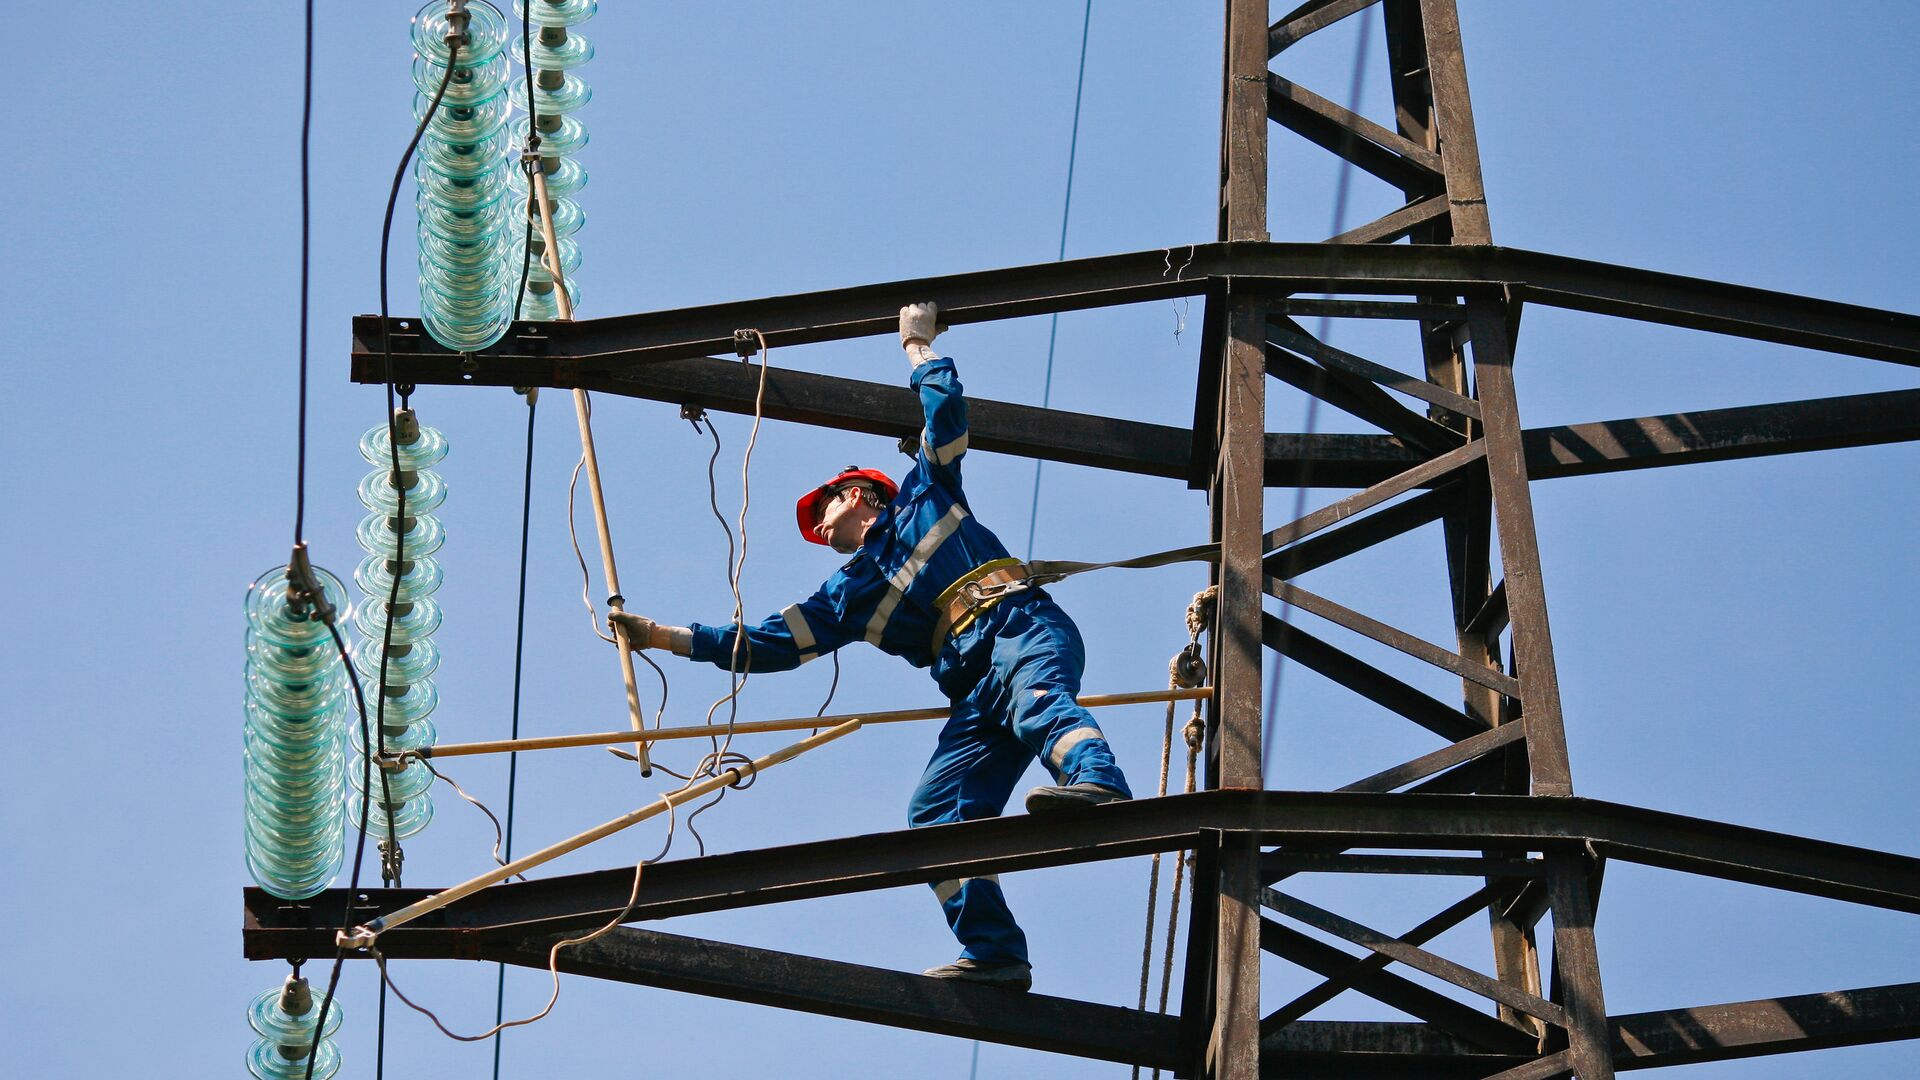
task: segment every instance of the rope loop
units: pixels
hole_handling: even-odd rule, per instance
[[[1218,586],[1213,584],[1195,595],[1186,613],[1186,623],[1190,638],[1196,641],[1203,632],[1211,626],[1217,604]]]

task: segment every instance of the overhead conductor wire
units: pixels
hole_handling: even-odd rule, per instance
[[[1272,728],[1277,715],[1286,657],[1280,652],[1275,658],[1269,681],[1261,733],[1261,790],[1265,791],[1272,744]],[[1363,21],[1359,26],[1347,100],[1357,111],[1363,88],[1371,36]],[[1342,152],[1332,211],[1332,236],[1344,231],[1353,167],[1350,155]],[[1312,461],[1310,457],[1303,463],[1290,520],[1298,520],[1305,515],[1305,497],[1311,482]],[[1304,431],[1309,438],[1316,432],[1320,396],[1310,392],[1307,397]],[[1291,626],[1292,605],[1283,597],[1278,616],[1284,631]],[[1322,341],[1329,336],[1330,319],[1323,316],[1317,328]],[[1350,149],[1354,136],[1343,129],[1343,149]]]
[[[407,166],[438,109],[451,79],[462,42],[456,37],[449,39],[446,69],[431,102],[419,121],[395,172],[384,214],[380,251],[379,282],[382,345],[390,454],[395,477],[400,471],[393,362],[389,332],[388,257],[394,211]],[[373,733],[368,731],[364,698],[356,676],[353,689],[360,706],[362,730],[362,778],[358,838],[348,893],[357,893],[363,865],[366,828],[369,819],[374,749]],[[343,967],[345,948],[337,948],[321,1010],[315,1025],[315,1043],[308,1056],[307,1078],[311,1077],[325,1019]],[[383,636],[380,685],[385,686],[393,620],[388,618]],[[383,991],[376,1056],[376,1076],[383,1075],[384,1025],[384,995]],[[396,517],[405,518],[406,489],[396,485]],[[404,555],[404,533],[396,530],[394,559],[397,564]],[[397,605],[400,574],[394,573],[388,604]],[[384,802],[388,802],[388,780],[384,770],[380,771]],[[385,736],[382,728],[377,736],[379,753],[385,754]],[[388,815],[389,847],[395,844],[392,817]],[[308,32],[310,56],[312,0],[308,0]],[[384,715],[385,695],[383,690],[377,709],[382,720]],[[336,629],[334,636],[344,655],[344,644]]]
[[[520,709],[522,692],[531,494],[537,397],[530,392],[528,396],[527,430],[516,616],[510,737],[518,739],[520,730]],[[500,856],[503,861],[511,861],[517,775],[517,752],[509,755],[508,789]],[[504,986],[506,964],[498,964],[496,995],[496,1025],[504,1019]],[[498,1080],[502,1050],[500,1037],[496,1035],[493,1050],[493,1077]]]
[[[1063,261],[1070,218],[1072,189],[1077,160],[1077,141],[1084,87],[1084,79],[1089,37],[1092,0],[1086,0],[1083,9],[1083,23],[1077,70],[1073,115],[1070,130],[1069,155],[1056,261]],[[1042,473],[1044,461],[1036,457],[1034,469],[1025,559],[1032,560],[1036,531]],[[1058,315],[1056,311],[1050,317],[1047,357],[1043,382],[1041,407],[1046,408],[1050,403],[1051,386],[1057,339]],[[968,1080],[977,1078],[979,1043],[975,1040]]]
[[[537,390],[529,387],[526,394],[528,410],[523,495],[510,730],[512,738],[519,738],[523,665],[527,575]],[[529,117],[526,153],[530,156],[538,147],[538,117],[534,83],[531,42],[531,5],[522,9],[522,38],[527,102]],[[501,839],[501,859],[510,862],[517,781],[517,752],[509,755],[509,774],[505,822]],[[519,321],[532,259],[533,216],[522,209],[526,217],[520,278],[515,294],[514,320]],[[504,1020],[505,964],[497,965],[496,1002],[496,1025]],[[501,1035],[497,1032],[493,1043],[492,1080],[499,1079],[502,1053]]]
[[[1069,153],[1065,193],[1056,261],[1063,261],[1070,215],[1073,181],[1077,156],[1077,140],[1082,100],[1092,0],[1086,0],[1083,12],[1083,23]],[[1058,312],[1051,315],[1041,407],[1046,408],[1049,404],[1057,336]],[[1035,534],[1043,460],[1036,458],[1034,472],[1026,552],[1026,558],[1031,561]]]
[[[310,299],[311,283],[311,145],[314,57],[314,3],[307,0],[303,10],[303,81],[300,138],[300,256],[297,343],[298,365],[294,546],[296,553],[304,549],[304,520],[306,483]],[[348,677],[364,742],[368,732],[368,712],[362,685],[350,659],[348,645],[333,619],[324,620],[332,641]],[[341,971],[346,950],[338,949],[314,1028],[314,1043],[308,1048],[306,1076],[311,1080],[321,1041],[326,1033],[326,1018]],[[355,852],[351,874],[356,889],[365,852],[364,832]],[[293,965],[296,976],[304,961],[296,960]],[[367,809],[363,793],[362,830]]]

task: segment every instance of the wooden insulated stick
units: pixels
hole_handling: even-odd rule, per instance
[[[601,478],[591,426],[589,402],[585,390],[574,389],[573,398],[609,599],[609,612],[624,612],[624,605],[610,533]],[[560,321],[572,321],[572,310],[552,221],[551,206],[544,169],[537,166],[530,171],[545,250],[543,258],[553,282]],[[644,731],[644,720],[637,690],[637,679],[627,631],[616,622],[614,633],[624,685],[631,730]],[[645,742],[636,742],[634,752],[643,777],[650,777],[652,770]]]
[[[947,718],[952,710],[942,707],[885,712],[782,719],[721,725],[674,727],[643,732],[646,742],[811,729],[857,720],[866,725]],[[620,731],[440,745],[421,749],[416,756],[438,758],[545,749],[623,744],[635,741],[632,731]],[[1201,687],[1081,696],[1078,703],[1087,708],[1209,698],[1213,693],[1211,687]]]
[[[862,720],[853,719],[752,761],[749,766],[729,768],[719,774],[670,793],[646,805],[600,825],[362,925],[338,932],[337,943],[344,948],[363,948],[372,944],[378,935],[512,877],[690,801],[797,756],[861,728]]]

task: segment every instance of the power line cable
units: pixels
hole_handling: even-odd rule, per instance
[[[537,389],[527,388],[528,414],[523,499],[510,738],[519,738],[524,646],[531,493]],[[522,8],[522,52],[528,115],[527,156],[538,149],[538,121],[531,42],[531,4]],[[522,248],[523,258],[514,304],[514,321],[520,320],[532,259],[533,218],[531,200],[534,189],[529,176],[529,200],[521,209],[526,218]],[[510,754],[506,823],[503,830],[503,857],[510,862],[517,777],[517,752]],[[504,1021],[505,963],[498,964],[496,998],[496,1026]],[[492,1080],[500,1080],[503,1030],[496,1031],[493,1043]],[[528,161],[524,167],[539,168],[538,162]]]
[[[380,248],[379,285],[389,444],[395,480],[399,476],[398,439],[391,344],[387,326],[389,313],[388,260],[393,215],[406,168],[445,96],[462,43],[457,37],[449,37],[446,69],[430,103],[415,129],[396,171],[386,205]],[[348,893],[358,893],[370,810],[375,733],[368,730],[365,700],[351,661],[344,663],[352,680],[361,719],[362,741],[362,777],[358,837]],[[385,685],[392,630],[391,607],[397,603],[400,574],[397,567],[403,557],[404,533],[396,529],[393,581],[389,597],[389,616],[383,638],[380,676],[381,700],[377,708],[379,720],[384,718]],[[311,1079],[330,1004],[344,964],[345,948],[338,948],[329,976],[327,992],[314,1027],[314,1042],[308,1053],[306,1080]],[[396,486],[396,517],[405,520],[405,488]],[[347,657],[346,644],[336,628],[330,628],[343,659]],[[384,804],[391,806],[387,775],[381,771]],[[378,731],[379,749],[384,754],[384,729]],[[394,826],[390,812],[387,821],[390,844]],[[380,1047],[384,1046],[384,1023],[379,1032]]]
[[[522,689],[531,499],[537,398],[530,392],[528,398],[528,411],[521,532],[510,738],[518,739],[520,732],[520,710]],[[510,862],[517,779],[517,752],[509,754],[509,781],[502,845],[502,859]],[[505,963],[498,965],[496,996],[496,1025],[504,1021],[504,997]],[[493,1049],[493,1078],[499,1080],[503,1032],[496,1032]]]
[[[1277,653],[1269,678],[1261,731],[1261,791],[1265,791],[1272,744],[1272,729],[1277,713],[1286,659],[1284,653]],[[1353,170],[1351,155],[1343,151],[1335,188],[1330,235],[1336,236],[1344,231]],[[1353,109],[1358,110],[1367,66],[1369,46],[1372,36],[1363,21],[1359,26],[1347,100]],[[1303,518],[1306,493],[1311,484],[1313,459],[1309,456],[1302,465],[1290,521]],[[1304,429],[1309,438],[1316,432],[1320,396],[1309,390]],[[1291,625],[1292,605],[1283,598],[1278,618],[1283,628]],[[1316,327],[1323,341],[1329,336],[1330,318],[1323,316]],[[1351,151],[1354,136],[1343,128],[1342,149]],[[1316,376],[1316,387],[1323,381],[1323,376]]]
[[[1066,185],[1056,261],[1063,261],[1070,215],[1073,180],[1077,156],[1077,140],[1083,92],[1092,0],[1087,0],[1083,12],[1083,24],[1070,143]],[[1057,337],[1058,312],[1051,316],[1041,407],[1046,408],[1049,403]],[[1036,459],[1035,464],[1026,552],[1026,558],[1030,560],[1033,552],[1043,460]]]
[[[308,407],[308,335],[311,257],[310,244],[310,200],[311,178],[310,154],[314,64],[313,53],[314,3],[306,0],[304,17],[303,90],[300,142],[300,261],[299,282],[298,365],[296,481],[296,506],[294,526],[294,544],[303,543],[305,499],[307,415]]]

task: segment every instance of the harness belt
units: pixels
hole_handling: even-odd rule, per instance
[[[1010,594],[1031,588],[1029,568],[1019,560],[1011,557],[987,562],[966,573],[944,590],[935,600],[936,620],[931,642],[931,651],[937,654],[949,635],[961,633],[978,617]]]
[[[1089,571],[1110,568],[1151,568],[1182,562],[1218,562],[1219,544],[1205,544],[1105,563],[1041,560],[1026,563],[1011,557],[989,561],[963,575],[935,599],[936,623],[929,648],[937,655],[949,635],[963,632],[973,621],[1007,596]]]

